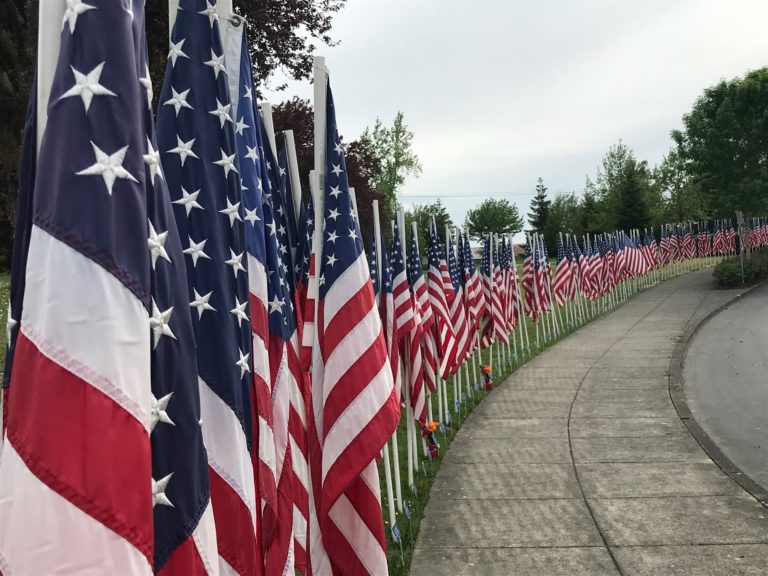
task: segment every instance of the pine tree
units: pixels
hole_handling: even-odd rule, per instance
[[[619,189],[617,212],[617,225],[621,230],[642,229],[649,225],[650,219],[648,204],[645,197],[644,182],[641,172],[645,166],[639,166],[634,160],[625,164]]]
[[[535,189],[536,194],[531,203],[530,211],[528,215],[528,220],[533,231],[543,233],[546,228],[551,201],[547,199],[547,189],[543,184],[542,178],[540,176]]]

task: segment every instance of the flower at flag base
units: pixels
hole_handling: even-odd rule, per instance
[[[483,379],[485,391],[490,391],[493,389],[492,370],[491,365],[481,366],[481,372]]]

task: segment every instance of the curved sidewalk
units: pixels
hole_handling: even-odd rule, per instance
[[[617,310],[579,330],[523,366],[475,409],[458,433],[435,479],[412,562],[411,574],[564,576],[599,575],[755,575],[768,573],[768,511],[728,477],[709,458],[682,423],[669,397],[668,376],[676,343],[705,316],[738,295],[739,291],[714,291],[710,269],[675,278],[635,296]]]

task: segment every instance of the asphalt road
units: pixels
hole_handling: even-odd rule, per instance
[[[685,363],[684,373],[687,402],[696,420],[723,453],[750,478],[768,490],[768,284],[745,296],[705,324],[691,342]]]

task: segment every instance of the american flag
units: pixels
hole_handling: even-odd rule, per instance
[[[510,237],[508,244],[507,255],[508,281],[507,294],[507,325],[511,331],[516,327],[521,315],[520,304],[520,298],[517,281],[517,268],[514,250],[514,246]]]
[[[393,228],[393,237],[390,249],[389,259],[392,270],[393,292],[394,296],[396,327],[398,340],[404,340],[414,327],[415,323],[414,314],[414,303],[409,286],[398,223],[395,220]]]
[[[523,264],[522,281],[522,285],[524,292],[524,311],[534,322],[538,322],[541,309],[539,290],[537,275],[534,268],[534,260],[533,251],[531,248],[533,238],[529,237],[525,247]]]
[[[253,443],[254,448],[252,457],[259,501],[257,513],[260,521],[258,538],[259,566],[263,564],[263,551],[272,541],[277,524],[276,459],[273,427],[272,394],[269,355],[269,342],[267,258],[263,204],[263,186],[262,182],[263,160],[260,119],[256,110],[247,37],[244,26],[239,26],[242,34],[239,57],[239,82],[236,86],[237,107],[234,111],[237,118],[235,134],[238,154],[243,206],[245,243],[247,255],[249,294],[249,311],[252,336],[253,369],[252,390],[254,412]]]
[[[667,226],[663,225],[661,231],[661,237],[659,249],[660,255],[660,263],[663,267],[670,263],[671,252],[670,239]]]
[[[215,516],[220,565],[238,574],[253,574],[258,568],[256,535],[257,506],[251,454],[253,417],[251,396],[252,354],[248,280],[246,265],[243,214],[234,121],[215,5],[199,0],[181,0],[171,38],[171,47],[158,115],[158,140],[165,173],[187,259],[187,284],[196,341],[203,434],[208,457],[211,498]],[[152,323],[155,340],[167,339],[167,320],[174,310],[153,305]]]
[[[452,321],[444,287],[443,274],[441,268],[441,258],[442,250],[434,224],[430,224],[429,235],[428,258],[429,268],[428,277],[429,281],[428,286],[429,302],[435,318],[435,330],[437,337],[438,352],[440,356],[439,365],[439,374],[441,378],[447,379],[449,372],[448,368],[454,363],[456,355],[456,341]]]
[[[66,9],[45,134],[38,153],[40,170],[35,177],[35,105],[30,106],[25,141],[14,270],[17,274],[10,326],[13,339],[6,438],[0,463],[0,565],[4,574],[114,573],[117,566],[134,574],[215,574],[216,537],[210,503],[196,379],[193,330],[186,289],[184,257],[158,157],[151,117],[142,3],[135,2],[129,12],[120,2]]]
[[[504,253],[503,249],[499,251],[498,242],[493,242],[493,273],[494,277],[492,297],[494,302],[493,310],[494,318],[495,340],[508,344],[508,332],[506,306],[507,306],[504,275],[502,270],[503,266],[501,259]]]
[[[409,271],[409,280],[421,317],[422,340],[421,341],[424,378],[427,389],[431,393],[437,389],[437,355],[434,331],[435,319],[430,302],[427,286],[424,278],[418,244],[418,236],[413,228],[411,232]]]
[[[447,264],[450,282],[450,287],[444,286],[454,331],[456,346],[455,356],[452,364],[449,368],[451,373],[455,373],[466,358],[470,342],[463,288],[460,280],[452,235],[448,238],[447,251]]]
[[[343,149],[338,135],[332,93],[327,85],[326,177],[323,212],[325,223],[321,260],[319,264],[319,291],[317,328],[319,349],[313,367],[313,387],[321,400],[315,417],[321,437],[322,459],[319,493],[315,495],[325,553],[336,570],[345,574],[387,574],[386,544],[375,460],[397,427],[400,411],[380,319],[375,305],[368,267],[349,190]]]
[[[561,239],[559,239],[557,245],[557,263],[555,280],[553,288],[555,299],[558,305],[562,307],[569,298],[569,288],[572,282],[572,274],[570,262],[566,255],[564,247]]]
[[[483,296],[485,304],[481,318],[482,324],[481,338],[480,343],[482,348],[486,348],[495,341],[494,312],[495,305],[493,297],[493,289],[495,276],[492,272],[491,261],[491,241],[490,236],[484,240],[480,271],[482,283]]]

